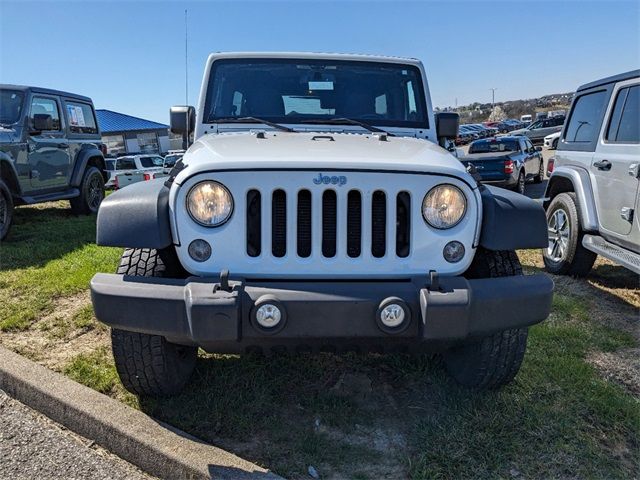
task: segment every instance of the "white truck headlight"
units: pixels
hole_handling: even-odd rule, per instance
[[[462,191],[456,186],[449,184],[441,184],[431,189],[424,198],[422,205],[422,212],[424,220],[433,227],[439,229],[446,229],[451,228],[458,224],[464,216],[466,211],[466,198]]]
[[[199,224],[208,227],[215,227],[221,225],[227,221],[231,215],[233,210],[233,199],[229,191],[220,183],[213,181],[203,181],[192,187],[187,196],[186,202],[188,211],[193,220]]]

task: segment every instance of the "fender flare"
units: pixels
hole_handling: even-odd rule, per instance
[[[490,250],[507,250],[548,248],[548,239],[546,215],[541,204],[527,197],[505,189],[491,186],[480,186],[480,193],[482,201],[483,211],[480,240],[479,245]]]
[[[95,145],[91,145],[84,148],[77,154],[73,172],[70,181],[70,186],[75,187],[79,186],[88,163],[91,158],[99,157],[103,165],[102,164],[101,172],[106,182],[108,179],[104,170],[106,166],[102,152]]]
[[[106,197],[101,203],[97,217],[97,245],[130,248],[144,248],[163,249],[172,244],[172,239],[169,214],[169,188],[164,185],[164,178],[140,182],[117,191]]]
[[[557,194],[572,191],[576,194],[578,212],[579,212],[582,229],[586,231],[598,231],[598,222],[597,211],[594,199],[594,195],[589,173],[586,169],[576,167],[564,166],[560,166],[555,169],[552,174],[546,187],[544,207],[547,209],[551,201]],[[572,189],[567,188],[567,182],[571,183]]]
[[[13,191],[10,192],[15,196],[19,196],[21,193],[21,189],[20,184],[18,180],[18,174],[13,161],[10,156],[0,151],[0,172],[8,172],[8,177],[4,180],[8,182],[8,188]],[[3,179],[5,175],[2,175]]]

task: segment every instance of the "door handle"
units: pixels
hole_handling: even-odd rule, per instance
[[[612,166],[611,162],[607,160],[603,160],[595,162],[592,164],[599,170],[603,171],[607,171],[611,170],[611,166]]]
[[[57,144],[57,147],[61,149],[67,149],[69,148],[69,144],[67,143],[63,143],[61,144]]]

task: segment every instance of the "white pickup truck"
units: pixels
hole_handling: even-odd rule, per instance
[[[108,171],[110,175],[105,187],[119,189],[138,182],[155,178],[155,174],[162,174],[164,167],[164,160],[162,156],[154,154],[136,154],[119,157],[114,161],[107,162]]]
[[[463,385],[494,389],[511,381],[518,371],[526,348],[528,327],[548,317],[554,284],[546,274],[524,275],[515,250],[548,247],[546,216],[540,204],[514,192],[480,184],[444,146],[457,137],[459,120],[455,113],[434,114],[423,64],[415,59],[358,55],[295,53],[229,53],[211,55],[207,60],[198,107],[174,107],[171,112],[171,131],[196,140],[166,178],[139,183],[104,199],[97,218],[97,244],[126,247],[116,274],[97,274],[90,284],[96,317],[111,327],[115,365],[125,387],[138,395],[171,395],[182,389],[192,373],[199,346],[208,352],[241,353],[262,350],[312,351],[441,352],[448,372]]]

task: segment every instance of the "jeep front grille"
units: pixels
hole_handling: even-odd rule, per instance
[[[253,188],[247,193],[246,214],[246,252],[251,257],[258,257],[270,248],[271,255],[280,258],[288,254],[308,259],[314,252],[314,235],[320,235],[320,240],[315,246],[324,258],[332,258],[339,254],[339,245],[343,244],[346,251],[342,253],[351,258],[359,258],[367,248],[373,257],[380,258],[393,254],[404,259],[410,255],[411,221],[411,197],[408,192],[402,191],[388,199],[386,192],[375,190],[364,205],[362,193],[358,190],[343,192],[330,189],[313,193],[308,190],[300,190],[295,195],[278,188],[268,196]],[[263,196],[270,197],[270,209],[263,208]],[[270,217],[265,225],[263,215],[270,210]],[[271,238],[271,245],[262,245],[265,238]],[[294,208],[295,216],[288,215],[287,208]],[[287,225],[287,218],[295,220],[295,225]],[[364,231],[365,225],[369,226],[369,232]],[[344,220],[344,228],[339,226]],[[395,239],[395,245],[389,244]]]

